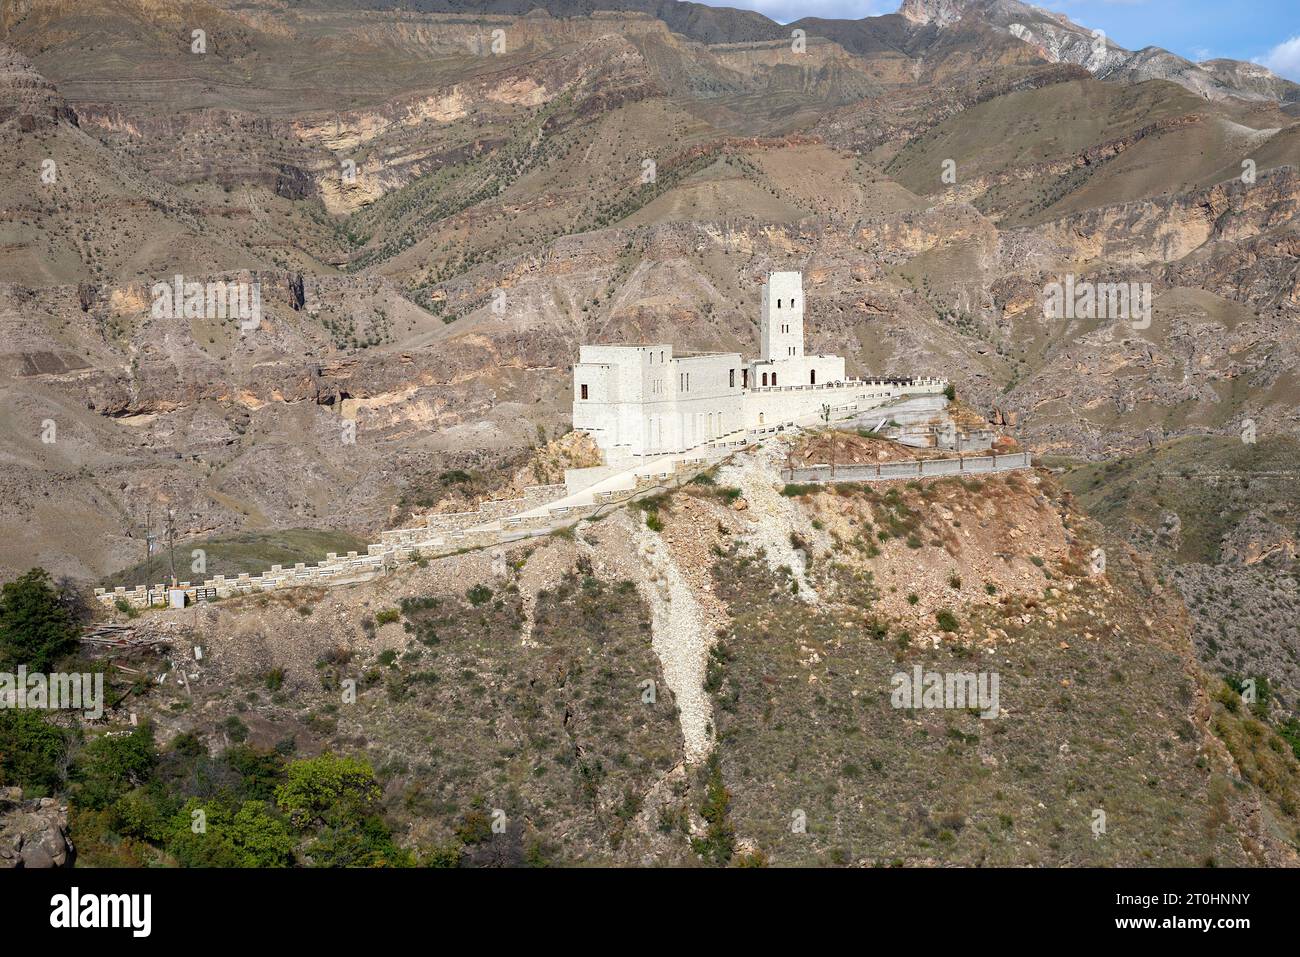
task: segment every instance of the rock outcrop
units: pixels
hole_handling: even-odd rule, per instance
[[[41,868],[70,867],[76,854],[68,835],[68,806],[52,798],[23,800],[20,787],[0,788],[0,868]]]

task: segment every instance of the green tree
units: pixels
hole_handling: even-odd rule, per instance
[[[295,841],[285,822],[273,814],[269,805],[264,801],[253,800],[244,802],[232,821],[232,841],[239,847],[251,866],[262,867],[284,867],[293,865]]]
[[[327,822],[327,817],[365,817],[379,799],[380,789],[371,767],[364,761],[349,757],[339,757],[327,752],[315,758],[299,760],[288,765],[286,781],[275,789],[276,802],[296,827],[302,828]]]
[[[348,818],[341,814],[331,814],[329,822],[314,842],[308,845],[305,852],[316,867],[414,867],[414,857],[394,844],[389,828],[377,814],[358,818]]]
[[[171,818],[165,848],[181,865],[189,867],[288,867],[295,863],[294,854],[295,840],[287,824],[262,801],[246,801],[236,810],[222,801],[206,801],[193,797]]]
[[[40,568],[34,568],[24,575],[0,587],[0,666],[11,671],[24,664],[32,671],[46,671],[57,659],[71,650],[77,643],[79,630],[71,610],[62,601],[47,572]]]

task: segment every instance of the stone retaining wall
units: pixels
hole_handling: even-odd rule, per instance
[[[481,503],[476,510],[464,512],[434,513],[424,516],[425,528],[437,531],[446,531],[470,528],[536,508],[547,503],[559,500],[569,494],[567,485],[561,484],[525,487],[522,497],[513,499],[488,501]],[[390,533],[384,531],[381,535],[381,540]]]
[[[414,527],[381,532],[381,542],[367,546],[367,553],[348,552],[344,557],[331,552],[317,565],[296,564],[288,569],[276,564],[260,575],[241,574],[233,578],[218,575],[199,583],[181,582],[176,587],[186,592],[186,604],[293,587],[321,587],[363,581],[386,574],[399,565],[424,558],[433,558],[469,549],[488,547],[534,535],[541,535],[593,515],[615,503],[625,502],[667,485],[681,485],[722,456],[711,456],[676,462],[672,468],[651,475],[637,476],[633,488],[601,493],[592,504],[547,508],[545,515],[519,516],[517,507],[502,519],[480,518],[484,528],[448,528]],[[121,601],[135,608],[167,607],[170,586],[160,584],[95,590],[96,599],[111,606]],[[546,497],[564,485],[533,487],[535,497]]]

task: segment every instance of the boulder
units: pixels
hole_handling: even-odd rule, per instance
[[[0,868],[49,868],[71,866],[74,858],[74,849],[68,837],[68,807],[51,798],[23,801],[20,788],[0,788]]]

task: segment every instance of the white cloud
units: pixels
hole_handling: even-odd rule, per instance
[[[1264,65],[1277,74],[1292,80],[1300,82],[1300,36],[1295,36],[1275,46],[1264,56],[1256,58],[1255,62]]]

